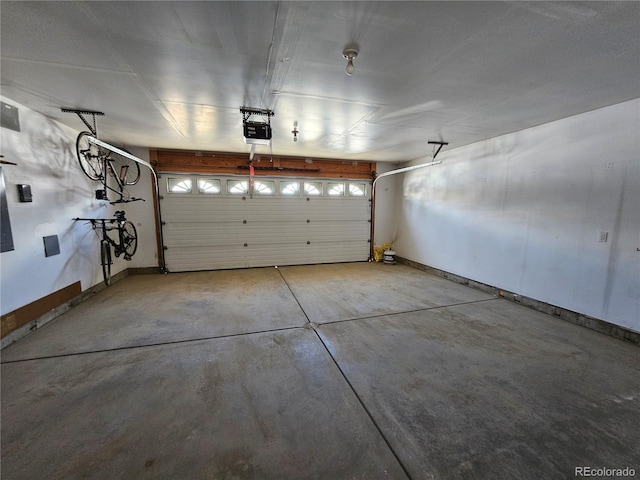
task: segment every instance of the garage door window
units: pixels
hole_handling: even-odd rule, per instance
[[[202,194],[221,194],[221,184],[220,180],[216,179],[198,179],[197,184],[198,188],[198,192]]]
[[[305,182],[304,185],[304,192],[306,195],[313,196],[317,196],[322,195],[322,183],[320,182]]]
[[[294,195],[298,195],[300,191],[300,183],[296,181],[280,181],[280,191],[282,195],[288,195],[286,196]]]
[[[168,185],[167,185],[169,193],[192,193],[192,179],[174,178],[168,178]]]
[[[345,192],[345,187],[344,183],[328,183],[328,189],[327,191],[329,196],[344,196]]]
[[[365,196],[366,191],[366,187],[364,183],[349,183],[349,195],[352,196]]]
[[[254,181],[254,193],[262,195],[274,195],[275,191],[274,182],[272,181]]]
[[[228,180],[227,183],[227,187],[228,193],[233,194],[248,194],[248,181]]]

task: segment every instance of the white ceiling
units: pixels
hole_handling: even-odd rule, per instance
[[[100,137],[120,145],[239,152],[251,150],[243,141],[241,106],[274,110],[272,154],[397,162],[417,158],[432,151],[427,140],[445,140],[451,148],[640,97],[640,2],[462,2],[388,1],[328,2],[164,1],[0,2],[1,28],[1,94],[78,130],[84,127],[77,115],[61,112],[60,107],[101,110],[106,116],[97,118]],[[350,45],[359,49],[354,75],[347,76],[342,51]],[[293,143],[293,123],[298,123],[298,142]],[[270,147],[260,146],[255,152],[268,153]]]

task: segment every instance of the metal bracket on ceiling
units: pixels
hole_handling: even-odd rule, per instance
[[[83,122],[91,132],[95,136],[97,136],[97,132],[96,121],[95,116],[105,116],[104,112],[88,110],[73,109],[67,108],[61,108],[61,111],[65,113],[76,113]],[[92,115],[93,125],[90,124],[84,116],[85,115]]]
[[[261,109],[246,107],[242,106],[244,107],[240,107],[240,111],[243,116],[243,122],[246,123],[251,115],[256,115],[267,116],[268,119],[276,114],[273,111],[268,109]]]
[[[435,152],[433,156],[434,161],[436,157],[444,145],[448,145],[449,143],[450,142],[436,141],[428,141],[428,145],[429,144],[439,145],[438,149]]]

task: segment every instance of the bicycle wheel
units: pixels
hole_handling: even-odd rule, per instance
[[[140,180],[140,165],[136,162],[126,157],[124,157],[114,152],[111,152],[110,157],[113,162],[114,175],[118,176],[123,185],[135,185]],[[126,149],[121,149],[126,152],[129,153]]]
[[[125,260],[130,260],[135,253],[137,248],[137,232],[132,222],[126,221],[122,227],[123,231],[122,240],[122,248],[124,252],[124,256]]]
[[[76,152],[79,163],[82,170],[85,175],[92,180],[97,181],[104,179],[103,164],[101,157],[101,152],[98,146],[90,142],[88,138],[90,137],[94,137],[91,132],[83,131],[78,135],[76,143]]]
[[[104,283],[108,286],[110,285],[111,267],[111,250],[109,242],[106,240],[101,240],[101,259],[104,281]]]

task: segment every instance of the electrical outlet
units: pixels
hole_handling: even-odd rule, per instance
[[[607,242],[608,240],[608,232],[606,231],[599,231],[598,234],[598,242]]]

